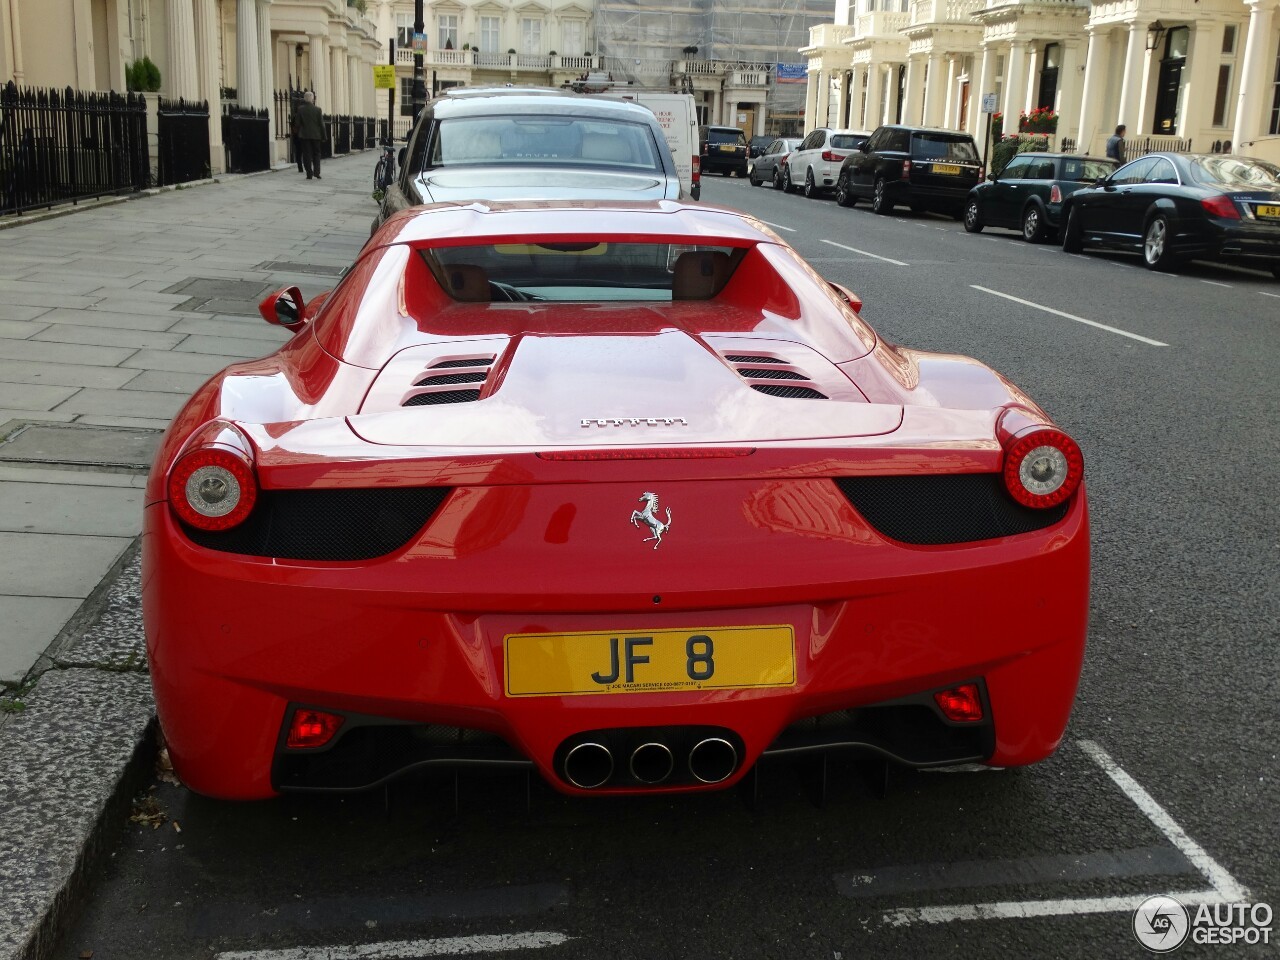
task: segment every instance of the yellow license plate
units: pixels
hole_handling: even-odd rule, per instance
[[[564,634],[512,634],[504,637],[506,693],[509,697],[552,696],[607,693],[640,693],[782,687],[795,685],[794,633],[791,625],[568,633]]]
[[[960,175],[962,172],[962,167],[950,164],[939,164],[935,163],[933,166],[933,173],[952,175]]]
[[[719,147],[720,151],[725,152],[734,152],[737,148],[733,145],[720,145]]]
[[[1272,205],[1259,205],[1256,209],[1256,216],[1263,218],[1280,218],[1280,206]]]

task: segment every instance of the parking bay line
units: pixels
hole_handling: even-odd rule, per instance
[[[1165,837],[1211,884],[1209,889],[1169,893],[1185,906],[1244,902],[1250,899],[1249,890],[1240,884],[1177,824],[1163,807],[1094,741],[1082,740],[1076,744],[1106,774]],[[920,923],[941,923],[964,920],[1029,918],[1134,911],[1150,894],[1137,894],[1111,897],[981,903],[950,906],[900,908],[885,912],[882,921],[896,927]]]
[[[1005,293],[978,285],[969,285],[973,289],[1055,315],[1157,347],[1165,347],[1169,344],[1160,341],[1068,313]]]
[[[760,222],[774,228],[789,232],[797,232],[798,229],[767,221],[760,220]]]
[[[1258,291],[1261,295],[1276,298],[1280,298],[1280,294],[1277,294],[1264,291]]]
[[[458,956],[543,948],[561,945],[573,938],[557,932],[538,931],[525,933],[486,935],[407,941],[392,941],[359,945],[345,945],[223,952],[216,955],[215,960],[398,960],[409,957]]]
[[[872,253],[832,241],[820,238],[822,242],[835,247],[864,256],[879,260],[904,267],[910,266],[905,262]]]

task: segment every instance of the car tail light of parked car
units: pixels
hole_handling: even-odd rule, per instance
[[[241,457],[225,449],[205,447],[184,455],[171,472],[168,485],[170,501],[175,512],[184,523],[201,530],[224,530],[238,525],[248,517],[257,498],[257,484],[251,464]]]
[[[1083,457],[1076,442],[1060,430],[1046,427],[1030,427],[1011,438],[1005,452],[1004,479],[1010,495],[1022,505],[1034,508],[1046,508],[1056,506],[1070,497],[1079,486],[1083,473]]]
[[[1202,206],[1209,215],[1225,219],[1240,219],[1240,214],[1233,200],[1228,195],[1217,195],[1200,200]]]
[[[835,152],[830,150],[822,151],[821,159],[826,162],[840,162],[844,160],[847,155]]]
[[[1059,185],[1055,183],[1052,186],[1050,192],[1050,203],[1062,203],[1062,194]]]

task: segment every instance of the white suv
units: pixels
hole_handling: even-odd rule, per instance
[[[806,197],[812,198],[823,192],[828,192],[834,188],[843,160],[871,137],[870,132],[840,129],[818,128],[809,133],[788,159],[783,177],[783,189],[789,192],[801,187]]]

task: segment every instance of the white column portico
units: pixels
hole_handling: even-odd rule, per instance
[[[211,175],[225,172],[225,153],[223,145],[220,100],[219,28],[217,16],[217,0],[194,0],[193,13],[193,30],[197,64],[198,98],[209,102],[209,138]]]
[[[261,77],[258,44],[256,0],[237,0],[236,29],[236,61],[237,71],[236,86],[240,106],[259,108],[265,106],[261,101]]]
[[[331,113],[333,110],[329,84],[329,58],[327,36],[311,35],[309,45],[309,59],[312,85],[315,95],[316,104],[326,113]]]
[[[954,73],[953,61],[948,60],[948,69],[944,69],[942,54],[936,53],[930,55],[927,62],[927,72],[924,92],[923,123],[928,126],[942,126],[944,122],[944,102],[950,87],[948,77]]]
[[[1115,119],[1115,124],[1123,124],[1137,132],[1139,106],[1142,100],[1142,82],[1146,57],[1145,43],[1149,21],[1135,19],[1128,24],[1128,38],[1118,115]]]
[[[863,129],[871,130],[878,126],[882,121],[880,114],[880,103],[883,97],[883,70],[878,66],[873,64],[866,67],[866,94],[864,114],[861,121]]]
[[[978,86],[976,91],[971,92],[970,99],[970,108],[968,118],[968,132],[976,138],[983,133],[983,126],[985,122],[981,108],[983,96],[988,93],[993,93],[995,59],[996,55],[992,45],[984,43],[982,47],[982,52]]]
[[[908,57],[906,64],[905,82],[903,91],[902,118],[902,123],[918,123],[920,110],[923,63],[919,58]]]
[[[814,125],[818,127],[824,127],[829,126],[830,88],[830,74],[824,69],[818,73],[818,96],[816,108],[816,121]]]
[[[1102,115],[1106,65],[1110,44],[1109,31],[1105,27],[1093,28],[1087,27],[1088,41],[1077,142],[1077,152],[1084,154],[1090,152],[1100,124],[1104,122]]]
[[[1010,43],[1006,67],[1002,111],[1004,118],[1004,132],[1009,133],[1016,133],[1018,129],[1019,114],[1024,109],[1026,78],[1025,41],[1014,41]]]
[[[168,59],[166,91],[169,97],[189,101],[200,100],[192,0],[166,0],[166,48]]]
[[[274,98],[274,70],[273,45],[271,41],[271,16],[270,7],[272,0],[257,0],[256,15],[256,27],[258,39],[258,66],[260,90],[259,91],[260,105],[272,109]]]
[[[956,128],[958,121],[956,114],[956,108],[959,98],[956,79],[958,58],[949,54],[947,58],[947,67],[945,81],[945,97],[943,109],[943,125],[949,128]]]
[[[1188,58],[1190,75],[1187,82],[1191,90],[1211,90],[1216,82],[1223,40],[1224,26],[1221,22],[1203,21],[1196,23],[1192,31],[1190,52]],[[1193,145],[1205,142],[1200,135],[1211,126],[1212,120],[1213,101],[1206,97],[1187,96],[1185,103],[1185,108],[1177,121],[1176,136],[1192,138]]]
[[[1263,132],[1264,92],[1270,90],[1269,75],[1273,65],[1269,61],[1274,32],[1276,0],[1250,0],[1250,16],[1246,40],[1234,126],[1236,152],[1244,152]]]

